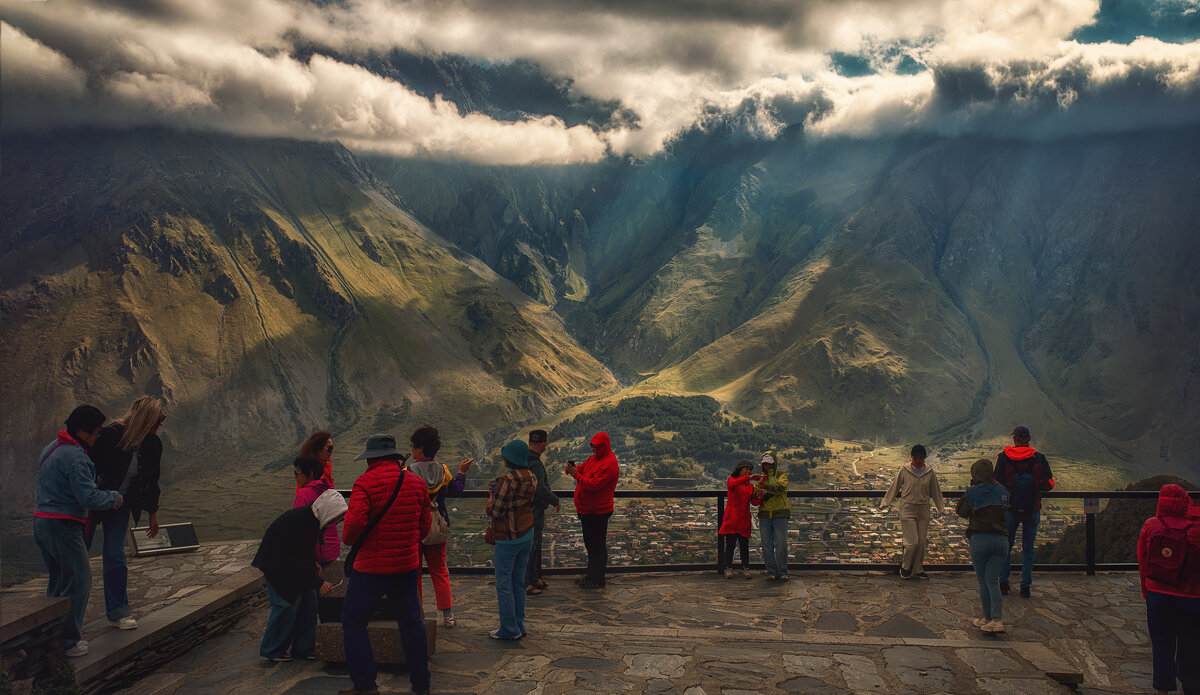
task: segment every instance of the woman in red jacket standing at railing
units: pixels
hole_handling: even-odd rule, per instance
[[[754,462],[747,460],[739,461],[727,482],[728,500],[723,519],[718,534],[724,539],[725,575],[727,579],[733,578],[733,551],[736,544],[740,549],[742,576],[750,580],[748,543],[752,532],[750,506],[753,489],[752,481],[762,480],[762,475],[752,474]]]
[[[619,476],[619,464],[611,448],[609,436],[603,432],[599,432],[589,441],[593,454],[582,464],[578,466],[572,461],[568,461],[565,472],[576,480],[574,503],[582,525],[585,547],[588,556],[586,577],[575,580],[582,588],[592,589],[605,587],[605,570],[607,562],[607,528],[614,509],[614,494]]]
[[[1176,677],[1181,682],[1185,693],[1200,693],[1200,522],[1187,491],[1178,485],[1168,484],[1160,489],[1156,515],[1145,522],[1140,533],[1137,551],[1142,590],[1147,606],[1148,631],[1152,643],[1153,687],[1162,695],[1176,689]]]

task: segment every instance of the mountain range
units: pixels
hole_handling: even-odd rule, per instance
[[[824,436],[938,444],[1002,437],[1017,423],[1030,426],[1038,447],[1073,459],[1193,477],[1200,467],[1200,244],[1200,129],[1183,129],[1038,141],[969,137],[811,138],[798,126],[767,142],[715,123],[684,135],[659,156],[570,166],[517,168],[358,155],[339,145],[152,129],[5,134],[1,196],[6,221],[0,242],[2,472],[6,511],[24,509],[38,451],[74,403],[92,402],[114,417],[141,392],[163,397],[170,415],[164,434],[171,455],[216,474],[279,469],[308,432],[327,426],[346,450],[374,431],[402,432],[426,421],[437,423],[455,450],[481,456],[518,427],[624,393],[710,394],[735,413],[760,421],[797,422]]]

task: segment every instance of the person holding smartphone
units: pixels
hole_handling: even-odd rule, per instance
[[[588,558],[586,576],[575,581],[579,586],[586,589],[603,589],[606,583],[605,574],[607,562],[607,528],[614,509],[614,494],[619,478],[619,463],[612,449],[609,436],[604,432],[599,432],[589,441],[593,454],[582,464],[577,466],[574,461],[568,461],[565,472],[575,480],[574,503],[583,528],[584,543]]]

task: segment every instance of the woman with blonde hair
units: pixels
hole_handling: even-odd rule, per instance
[[[157,432],[165,420],[162,401],[149,396],[142,396],[134,401],[123,416],[104,428],[89,453],[96,466],[97,486],[102,489],[119,491],[124,502],[119,508],[94,513],[88,526],[86,540],[89,548],[97,527],[103,526],[103,579],[106,614],[112,624],[121,630],[136,629],[138,624],[131,616],[127,590],[127,566],[125,552],[125,536],[131,514],[135,524],[139,522],[142,510],[149,514],[147,535],[152,538],[159,533],[158,508],[160,492],[159,484],[163,446]]]

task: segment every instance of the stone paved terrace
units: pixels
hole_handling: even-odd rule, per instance
[[[495,627],[494,587],[489,576],[452,576],[458,626],[438,629],[438,653],[432,657],[434,692],[543,693],[831,693],[1071,693],[1046,673],[1066,666],[1085,675],[1079,693],[1149,693],[1149,647],[1136,574],[1043,574],[1036,576],[1033,599],[1008,598],[1005,607],[1009,633],[998,637],[982,635],[968,624],[978,608],[973,574],[936,572],[929,582],[902,582],[893,573],[820,571],[798,573],[785,585],[705,573],[614,575],[603,592],[577,589],[570,575],[552,575],[547,593],[529,599],[529,637],[516,643],[491,641],[485,633]],[[258,658],[258,645],[268,610],[260,605],[238,619],[227,631],[203,642],[120,692],[135,695],[183,695],[197,693],[330,693],[349,684],[344,667],[311,662],[267,663]],[[254,543],[205,546],[199,553],[131,560],[134,612],[145,626],[223,577],[244,576]],[[97,581],[86,630],[94,645],[110,628],[104,624]],[[379,683],[385,691],[408,692],[407,673],[402,669],[383,669]],[[427,610],[432,611],[432,590],[426,590]],[[41,588],[35,582],[16,591]]]

